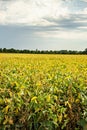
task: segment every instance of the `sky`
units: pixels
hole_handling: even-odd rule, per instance
[[[37,50],[35,49],[42,50],[84,50],[87,46],[87,0],[0,0],[0,48],[7,48],[24,49]]]

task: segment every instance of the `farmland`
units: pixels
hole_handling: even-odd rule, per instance
[[[85,55],[48,55],[34,54],[36,55],[30,54],[0,54],[0,130],[11,130],[9,129],[16,130],[80,130],[87,129],[87,56]]]

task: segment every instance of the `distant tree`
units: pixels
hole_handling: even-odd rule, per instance
[[[0,53],[3,52],[2,48],[0,48]]]
[[[12,48],[8,49],[4,48],[0,48],[0,54],[1,52],[4,53],[19,53],[32,54],[87,54],[87,47],[84,51],[80,51],[68,50],[53,50],[55,51],[51,50],[37,50],[39,49],[33,50],[26,50],[28,49],[21,50]]]
[[[87,47],[85,50],[85,54],[87,54]]]
[[[76,51],[72,50],[74,51],[70,50],[69,49],[68,54],[78,54],[78,51]]]
[[[3,52],[6,53],[7,51],[7,49],[5,48],[3,48]]]
[[[10,51],[8,52],[15,53],[16,51],[16,50],[12,48],[8,50]]]
[[[82,50],[82,54],[87,54],[87,47],[83,52]]]
[[[66,50],[62,50],[61,49],[60,54],[68,54],[68,51]]]

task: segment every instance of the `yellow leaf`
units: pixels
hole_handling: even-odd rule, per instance
[[[67,116],[67,114],[64,114],[64,118],[68,117]]]
[[[50,100],[50,95],[47,95],[46,99],[48,103]]]
[[[71,110],[71,105],[68,101],[68,105]]]
[[[14,96],[13,95],[11,91],[9,93],[10,97]]]
[[[0,99],[0,104],[1,106],[4,102],[4,100],[2,99]]]
[[[68,106],[71,110],[71,104],[67,101],[66,100],[65,105],[65,106],[69,105]]]
[[[7,115],[9,107],[10,106],[6,106],[4,109],[4,110]]]
[[[59,116],[58,114],[58,119],[61,124],[62,118],[62,114],[60,114]]]
[[[16,109],[15,112],[17,115],[19,110],[17,109]]]
[[[31,101],[35,101],[37,98],[35,95],[31,100]]]
[[[5,101],[7,103],[11,103],[11,99],[6,98]]]
[[[4,119],[3,125],[7,124],[8,122],[8,116],[5,116],[5,121]]]
[[[55,96],[54,94],[54,98],[57,102],[58,98],[56,95]]]
[[[54,105],[51,105],[52,112],[53,111],[55,111],[56,110]]]
[[[5,125],[8,121],[9,120],[4,120],[3,125]]]
[[[81,101],[78,99],[76,99],[75,102],[78,103]]]
[[[81,95],[82,94],[78,93],[78,98],[81,98]]]

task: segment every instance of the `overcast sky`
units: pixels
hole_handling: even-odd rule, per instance
[[[71,50],[84,50],[87,46],[87,0],[0,0],[0,48],[8,48],[25,49],[29,49],[50,50],[60,50],[64,49]]]

